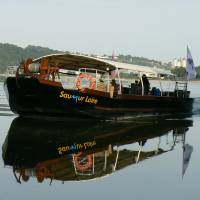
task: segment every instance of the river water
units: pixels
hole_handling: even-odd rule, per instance
[[[114,122],[77,121],[72,119],[65,121],[53,119],[24,119],[14,115],[10,110],[3,89],[3,83],[0,83],[0,143],[1,147],[0,178],[0,200],[7,200],[16,199],[25,200],[46,199],[50,200],[57,199],[112,199],[119,200],[124,199],[151,200],[160,199],[164,200],[175,199],[191,199],[195,200],[199,199],[200,139],[200,97],[200,83],[191,83],[188,88],[192,91],[191,96],[195,98],[193,114],[188,116],[180,116],[171,118],[163,116],[151,117],[138,117],[134,119],[124,121]]]

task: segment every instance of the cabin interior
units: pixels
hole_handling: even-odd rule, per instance
[[[137,95],[170,96],[188,97],[189,93],[187,90],[187,83],[183,82],[178,82],[174,81],[172,86],[171,80],[168,76],[169,83],[165,80],[163,81],[165,86],[167,85],[164,90],[160,79],[163,79],[164,75],[160,75],[156,81],[155,77],[149,80],[146,75],[144,80],[145,72],[142,73],[138,71],[132,71],[130,76],[123,77],[122,75],[125,70],[120,69],[113,65],[108,62],[98,59],[79,55],[67,54],[62,54],[60,55],[54,55],[42,57],[35,60],[30,59],[30,58],[22,62],[19,67],[17,73],[19,75],[23,75],[31,77],[35,77],[44,82],[46,80],[48,84],[49,81],[62,84],[61,85],[64,89],[77,90],[81,90],[82,92],[86,89],[97,91],[103,94],[103,93],[112,98],[118,95],[128,96]],[[128,68],[127,71],[130,75],[130,71]]]

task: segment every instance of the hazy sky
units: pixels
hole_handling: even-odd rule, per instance
[[[118,54],[128,54],[161,60],[162,61],[169,61],[176,57],[183,57],[186,53],[186,45],[188,44],[193,55],[195,64],[200,64],[200,4],[200,0],[0,0],[0,42],[5,43],[12,43],[24,47],[30,44],[42,46],[60,50],[78,51],[83,53],[112,54],[113,50]]]

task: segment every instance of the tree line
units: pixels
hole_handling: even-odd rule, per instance
[[[181,78],[186,77],[186,69],[183,67],[176,67],[172,69],[171,68],[171,72],[177,76],[177,77]],[[197,73],[196,79],[200,79],[200,66],[197,66],[195,69]]]
[[[35,58],[49,54],[58,53],[61,51],[53,50],[48,48],[37,46],[32,46],[30,45],[25,48],[22,48],[12,44],[4,43],[6,44],[0,43],[0,71],[1,73],[5,71],[8,65],[9,66],[15,66],[19,64],[23,59],[31,58]]]
[[[18,65],[21,61],[23,59],[40,57],[48,54],[59,53],[60,51],[55,50],[44,47],[36,46],[32,46],[30,45],[25,48],[20,47],[12,44],[4,43],[6,44],[0,43],[0,71],[5,71],[7,66],[13,66]],[[161,67],[166,67],[159,61],[148,59],[143,57],[139,57],[128,55],[124,55],[120,54],[119,56],[118,54],[116,61],[133,64],[154,67],[152,66]],[[112,56],[108,56],[111,58],[112,60]]]
[[[20,62],[28,58],[37,58],[46,55],[56,53],[61,53],[61,51],[54,50],[49,48],[38,46],[34,46],[30,45],[24,48],[12,44],[4,43],[0,43],[0,73],[6,72],[5,71],[8,66],[14,66],[19,65]],[[119,54],[116,59],[116,61],[133,64],[137,65],[153,67],[157,67],[166,69],[170,69],[172,73],[176,75],[178,77],[185,77],[186,73],[185,68],[181,67],[173,68],[172,70],[171,68],[171,64],[169,63],[163,63],[159,61],[154,60],[142,57],[133,56],[129,55],[125,55]],[[197,78],[200,79],[200,66],[196,67],[197,74]],[[111,58],[112,60],[112,56],[108,56]]]

